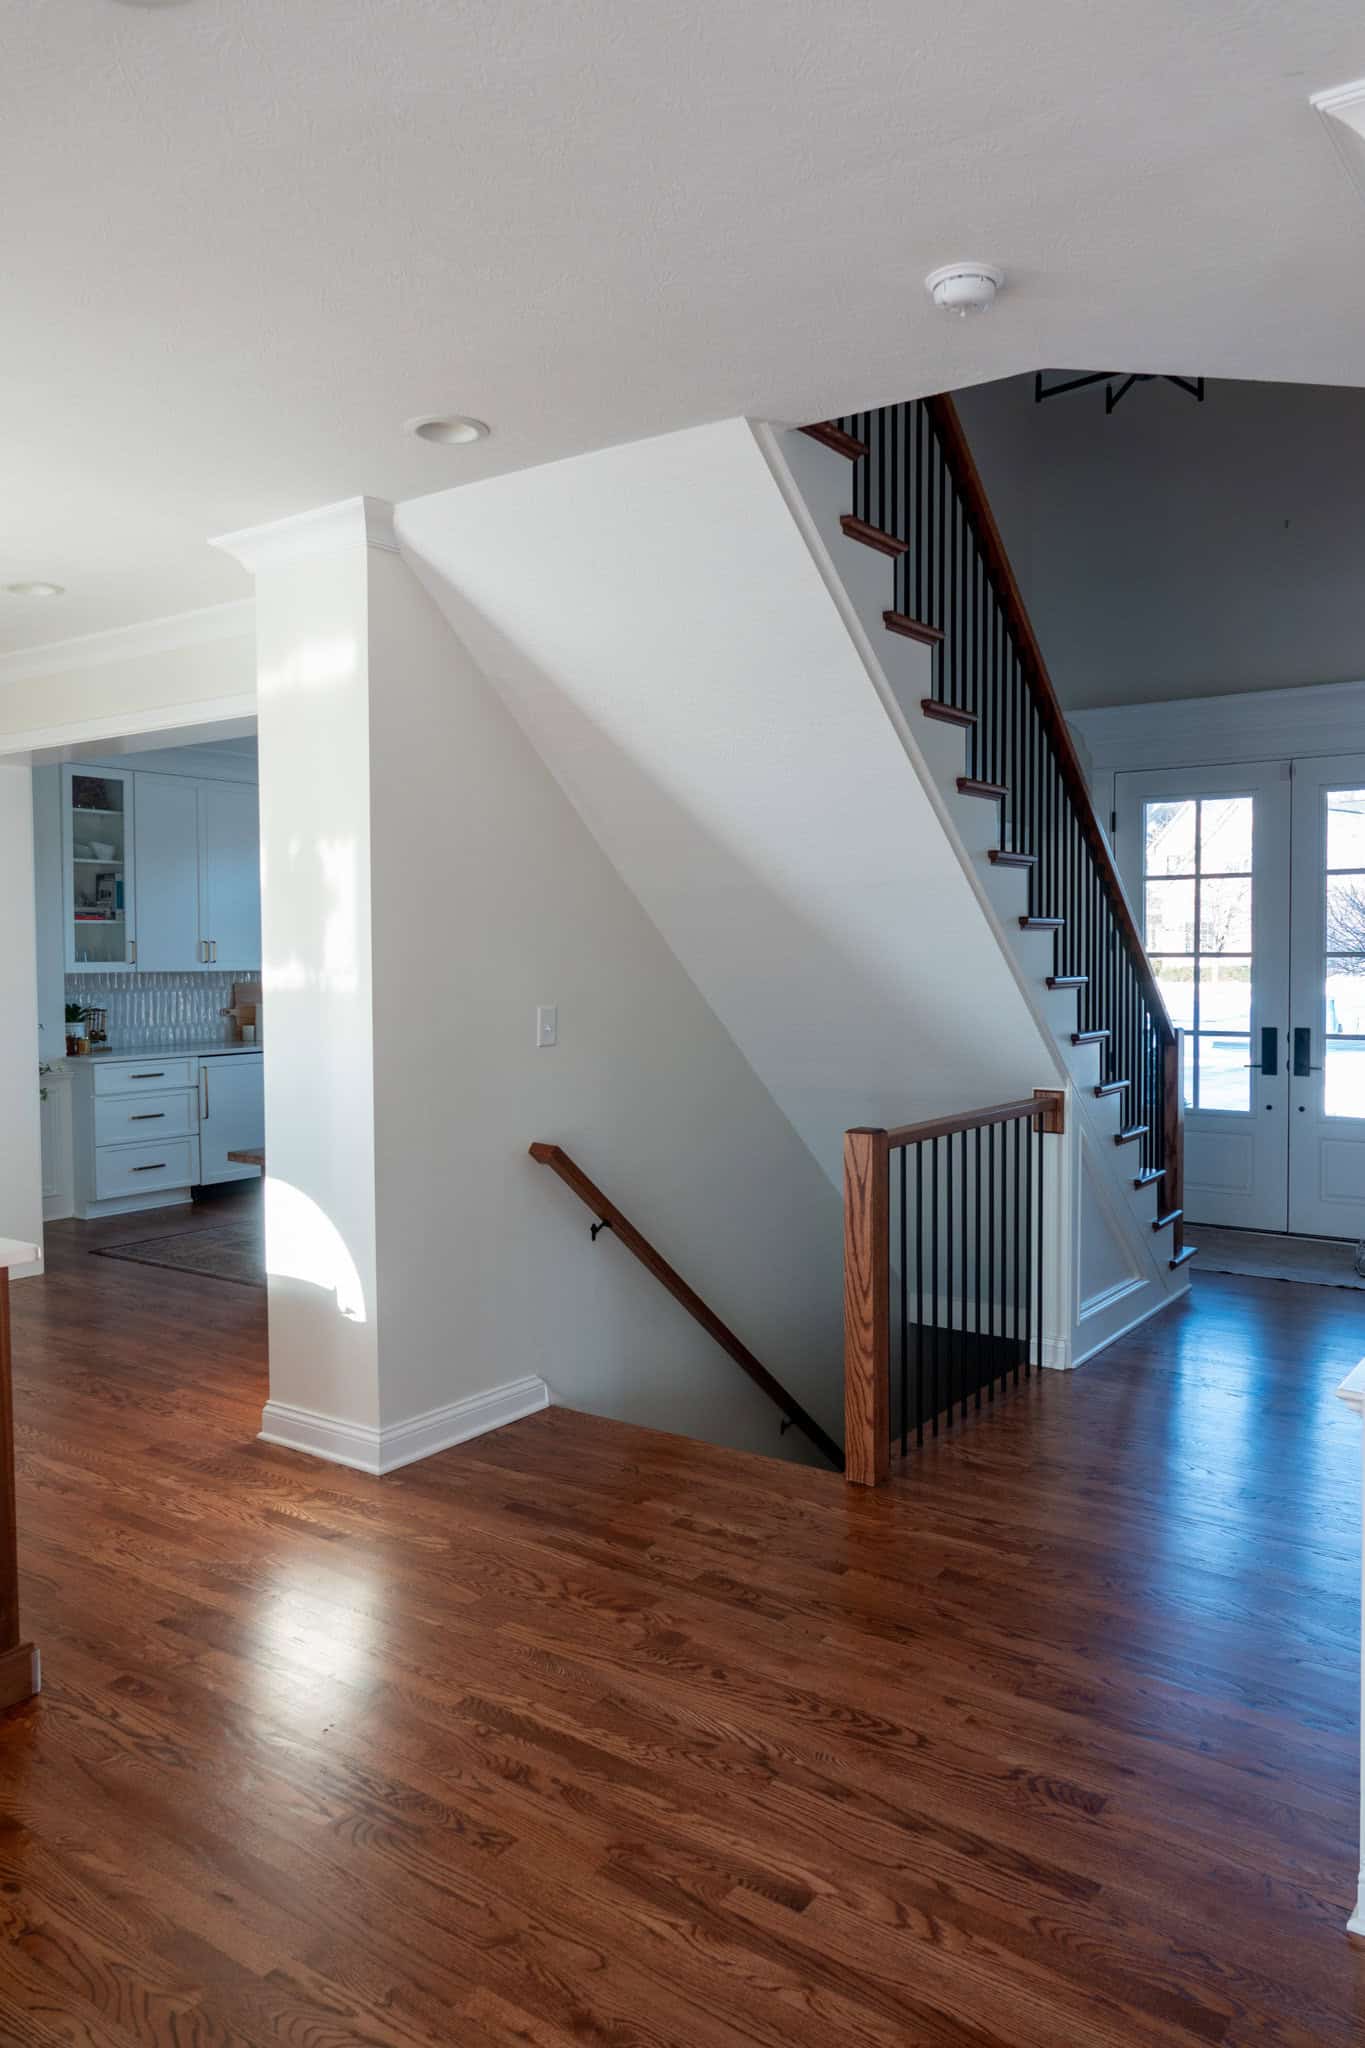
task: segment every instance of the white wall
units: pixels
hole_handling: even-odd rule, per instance
[[[561,1402],[746,1448],[799,1453],[799,1437],[779,1439],[777,1411],[606,1233],[591,1243],[588,1212],[526,1149],[535,1139],[560,1142],[833,1433],[842,1434],[840,1199],[409,568],[394,555],[372,554],[370,624],[376,1146],[382,1413],[386,1424],[526,1372],[542,1374]],[[558,1005],[559,1045],[535,1048],[536,1006]]]
[[[0,962],[14,963],[14,972],[0,971],[0,1185],[0,1236],[42,1244],[42,1178],[40,1150],[33,813],[31,774],[27,767],[0,761],[0,873],[5,879],[0,894]]]
[[[1136,387],[1106,419],[1102,386],[1034,404],[1031,376],[982,385],[956,395],[959,409],[1062,703],[1070,709],[1356,679],[1365,673],[1365,390],[1210,380],[1203,406],[1164,383]]]
[[[1056,1065],[946,834],[940,817],[748,423],[734,420],[413,501],[398,509],[397,527],[442,605],[640,902],[833,1183],[839,1177],[843,1130],[998,1101],[1050,1082]],[[915,696],[925,694],[925,650],[898,639],[886,659],[904,663]]]

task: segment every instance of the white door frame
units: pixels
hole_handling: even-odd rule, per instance
[[[1365,789],[1365,751],[1319,759],[1297,759],[1294,780],[1292,965],[1290,1019],[1293,1032],[1307,1031],[1307,1072],[1301,1071],[1302,1062],[1291,1059],[1289,1229],[1295,1233],[1349,1239],[1365,1237],[1365,1118],[1327,1114],[1328,1048],[1325,995],[1326,851],[1326,791],[1333,789]]]

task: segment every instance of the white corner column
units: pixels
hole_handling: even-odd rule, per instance
[[[389,507],[358,497],[310,514],[227,537],[217,542],[255,574],[256,586],[266,1141],[265,1195],[270,1374],[262,1436],[367,1470],[380,1470],[379,1321],[375,1168],[373,986],[371,933],[369,580],[371,550],[395,551]]]
[[[270,1382],[263,1438],[379,1474],[544,1407],[548,1390],[534,1373],[493,1386],[463,1383],[452,1369],[452,1276],[447,1253],[446,1176],[432,1171],[430,966],[433,946],[431,878],[449,868],[449,832],[444,823],[452,762],[461,759],[449,702],[477,673],[394,541],[390,506],[363,497],[218,542],[256,575],[266,1150],[265,1190]]]
[[[1362,1667],[1362,1698],[1361,1743],[1362,1748],[1361,1793],[1360,1864],[1356,1904],[1347,1922],[1347,1932],[1354,1941],[1365,1945],[1365,1663]],[[1337,1389],[1338,1397],[1354,1409],[1358,1417],[1365,1421],[1365,1359],[1363,1359]],[[1365,1624],[1365,1523],[1362,1529],[1362,1619]],[[1365,1457],[1365,1437],[1361,1443]]]

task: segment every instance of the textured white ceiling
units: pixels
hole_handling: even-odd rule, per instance
[[[1353,0],[1042,1],[752,0],[745,6],[653,0],[197,0],[176,8],[136,8],[95,0],[0,0],[0,171],[4,182],[0,400],[0,581],[52,577],[70,593],[46,605],[0,597],[0,646],[33,644],[240,595],[247,581],[205,538],[361,491],[397,500],[508,469],[735,413],[794,420],[1048,363],[1365,384],[1365,211],[1308,103],[1309,92],[1365,73],[1365,18]],[[933,313],[920,282],[930,265],[965,253],[1002,262],[1011,285],[988,320],[963,324]],[[439,449],[401,436],[405,417],[449,407],[490,419],[496,435],[474,450]]]

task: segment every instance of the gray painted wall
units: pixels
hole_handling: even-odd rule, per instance
[[[1164,383],[1137,387],[1107,419],[1102,386],[1034,405],[1031,375],[960,392],[957,402],[1061,699],[1070,709],[1365,678],[1365,390],[1211,380],[1203,407]]]

